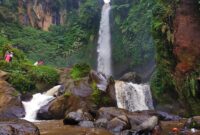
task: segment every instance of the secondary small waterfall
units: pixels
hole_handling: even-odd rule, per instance
[[[25,109],[26,114],[24,118],[23,119],[30,121],[35,121],[36,119],[38,110],[42,107],[46,105],[51,101],[56,98],[53,96],[58,92],[61,87],[61,85],[57,85],[59,86],[56,86],[52,88],[45,93],[44,94],[38,93],[33,95],[32,99],[30,101],[24,102],[24,101],[22,102]]]
[[[153,109],[153,105],[151,93],[150,88],[151,87],[147,84],[136,84],[120,81],[116,81],[115,86],[116,91],[117,105],[120,109],[121,108],[134,112],[132,111],[142,110],[146,110]]]
[[[105,4],[103,6],[101,15],[101,19],[99,33],[98,46],[97,50],[98,54],[98,58],[97,71],[100,72],[101,72],[108,76],[111,75],[112,75],[111,57],[111,45],[110,36],[110,27],[109,16],[111,7],[109,3],[111,1],[107,0],[104,0]]]

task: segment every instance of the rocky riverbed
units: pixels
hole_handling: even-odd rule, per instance
[[[41,135],[111,135],[113,134],[109,132],[104,129],[88,128],[86,128],[75,126],[64,125],[62,120],[49,120],[51,121],[46,121],[36,122],[35,125],[38,126]]]
[[[41,135],[79,135],[112,135],[112,133],[103,129],[91,128],[86,128],[74,126],[64,125],[62,120],[53,120],[49,121],[44,121],[36,122],[35,125],[39,128],[40,132]],[[181,129],[183,128],[186,121],[186,119],[183,119],[179,121],[161,121],[160,123],[162,128],[160,132],[153,135],[174,135],[181,134]],[[192,132],[191,130],[187,131],[182,131],[182,134],[185,135],[199,135],[200,133],[199,131]]]

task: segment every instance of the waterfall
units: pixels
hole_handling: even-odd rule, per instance
[[[46,105],[51,101],[56,98],[53,96],[58,93],[58,92],[62,86],[61,85],[57,85],[59,86],[56,86],[47,91],[46,93],[42,94],[40,93],[34,94],[31,100],[26,102],[24,100],[22,103],[25,109],[26,114],[24,118],[22,118],[29,121],[33,121],[32,122],[36,120],[38,110],[42,107]]]
[[[100,72],[101,72],[108,76],[111,75],[112,75],[111,57],[111,51],[110,30],[109,16],[111,7],[110,6],[109,2],[111,1],[109,0],[104,0],[105,4],[103,6],[101,15],[101,19],[99,32],[98,47],[97,49],[98,57],[97,71]]]
[[[120,81],[116,81],[115,85],[116,93],[117,105],[120,109],[121,108],[134,112],[132,111],[142,110],[146,110],[153,109],[153,105],[151,93],[150,88],[151,87],[147,84],[136,84]]]

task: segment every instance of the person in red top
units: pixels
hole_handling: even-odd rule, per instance
[[[9,51],[8,50],[5,54],[5,60],[6,62],[10,62],[11,60],[11,56]]]

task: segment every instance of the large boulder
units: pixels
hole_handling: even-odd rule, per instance
[[[184,129],[190,129],[194,128],[195,129],[199,129],[200,131],[200,116],[195,116],[191,118],[190,118],[186,121],[184,125]]]
[[[127,72],[129,73],[125,73],[119,80],[127,82],[137,83],[141,83],[141,78],[138,74],[137,76],[137,73],[133,72]]]
[[[64,120],[63,119],[64,124],[69,125],[75,125],[81,122],[82,121],[92,121],[95,119],[91,116],[92,115],[87,112],[84,112],[84,111],[80,109],[75,112],[71,112],[67,114]]]
[[[0,79],[0,117],[13,118],[20,118],[25,116],[25,111],[22,104],[20,97],[20,94],[8,83],[2,79]]]
[[[126,110],[114,107],[103,107],[99,109],[98,112],[98,118],[104,118],[108,120],[110,120],[118,116],[123,115],[127,115],[128,113],[128,111]]]
[[[113,107],[103,107],[99,109],[98,114],[98,118],[101,119],[107,119],[109,122],[106,124],[110,125],[106,127],[114,132],[121,131],[125,129],[130,129],[134,131],[150,131],[158,124],[158,120],[157,113],[153,111],[146,111],[130,112],[126,110]],[[127,120],[125,119],[126,117],[127,119]],[[130,122],[130,127],[129,125]],[[120,116],[122,117],[119,117]],[[131,128],[128,128],[129,127]]]
[[[84,97],[88,97],[92,94],[92,90],[93,91],[91,86],[88,81],[89,79],[88,77],[84,77],[86,78],[82,78],[81,80],[74,81],[73,84],[74,82],[74,86],[75,87],[71,88],[71,93],[76,96],[86,98]]]
[[[85,98],[77,97],[79,96],[69,95],[63,95],[56,98],[56,99],[52,101],[48,104],[45,106],[41,107],[37,114],[38,119],[48,120],[51,119],[60,119],[65,118],[66,114],[68,114],[70,112],[77,111],[79,109],[83,109],[81,110],[86,111],[90,110],[91,107],[89,99]]]
[[[105,118],[99,118],[101,119],[97,119],[94,124],[95,124],[95,127],[100,128],[107,128],[108,120]]]
[[[0,134],[3,135],[40,135],[39,129],[33,124],[30,122],[24,120],[18,119],[9,119],[1,118],[0,121]]]
[[[109,121],[107,125],[107,129],[113,132],[120,132],[127,129],[130,129],[130,124],[128,119],[126,115],[121,115],[121,116],[113,118],[113,119]]]
[[[116,104],[116,100],[115,87],[115,82],[113,78],[112,77],[108,77],[103,74],[104,73],[94,71],[93,69],[91,72],[90,70],[89,78],[90,82],[95,82],[98,89],[102,91],[106,92],[106,93],[110,99],[111,99],[114,104]]]
[[[68,97],[64,96],[60,96],[58,97],[54,100],[48,104],[40,108],[37,114],[37,119],[47,120],[54,119],[60,119],[64,118],[65,112],[67,108]]]
[[[64,92],[64,86],[62,85],[59,85],[55,86],[46,92],[45,95],[50,96],[56,96],[54,97],[62,95]]]
[[[106,91],[108,84],[108,79],[103,73],[97,72],[92,70],[89,75],[90,79],[91,80],[95,82],[96,83],[99,90]]]

